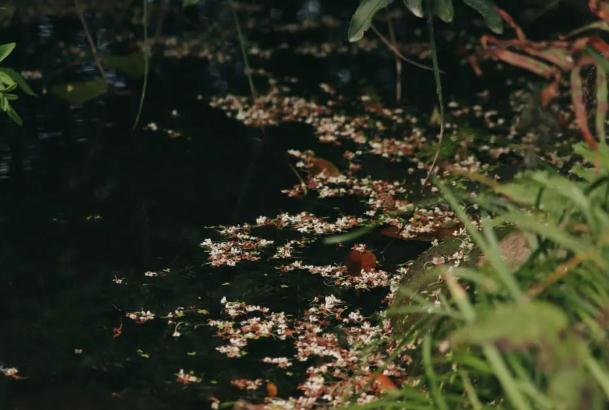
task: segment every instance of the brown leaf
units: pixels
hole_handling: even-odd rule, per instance
[[[277,396],[278,394],[278,390],[277,386],[273,383],[271,382],[267,382],[266,387],[267,393],[267,397],[268,397],[272,398]]]
[[[592,12],[605,21],[609,22],[609,3],[605,0],[589,0],[589,7]]]
[[[329,161],[325,159],[321,158],[314,158],[312,161],[313,165],[311,169],[311,174],[316,175],[323,173],[328,176],[336,177],[341,175],[341,173],[337,167]]]
[[[518,39],[523,42],[527,40],[526,36],[521,28],[515,22],[511,15],[504,10],[498,7],[494,7],[497,12],[508,25],[512,27],[512,28],[515,32]]]
[[[375,269],[377,260],[375,255],[370,251],[366,251],[352,250],[347,256],[345,261],[345,265],[347,266],[349,273],[354,274],[359,274],[362,270],[367,271],[371,271]]]
[[[498,49],[490,49],[489,52],[495,57],[509,64],[529,71],[540,76],[547,78],[554,77],[557,70],[547,64],[534,58],[503,49],[496,48]]]
[[[597,143],[590,130],[588,125],[587,110],[584,102],[582,81],[579,67],[575,67],[571,73],[571,92],[573,108],[575,113],[577,122],[584,139],[590,148],[595,149],[597,148]]]
[[[379,233],[383,236],[395,239],[405,239],[399,234],[401,233],[401,229],[393,225],[380,229]]]
[[[398,388],[394,382],[387,376],[383,374],[381,374],[375,378],[375,384],[378,389],[381,393],[387,392],[388,391],[397,390]]]
[[[122,320],[119,326],[120,327],[117,327],[113,328],[113,338],[115,339],[121,336],[122,335],[122,331],[123,325]]]
[[[484,74],[479,64],[478,58],[473,55],[467,56],[467,60],[470,66],[474,72],[476,76],[480,77]]]
[[[541,103],[542,107],[545,107],[557,97],[559,92],[559,84],[560,80],[552,82],[545,87],[542,91],[541,96]]]

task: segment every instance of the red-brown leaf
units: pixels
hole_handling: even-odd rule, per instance
[[[362,270],[367,271],[371,271],[375,269],[377,260],[375,255],[370,251],[365,251],[353,250],[349,252],[346,258],[345,263],[350,274],[359,274]]]

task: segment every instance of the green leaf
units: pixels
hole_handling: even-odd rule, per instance
[[[500,15],[495,9],[495,5],[491,1],[487,0],[463,0],[468,6],[474,9],[481,14],[484,20],[486,25],[493,31],[499,34],[503,33],[503,21]]]
[[[0,62],[2,61],[11,54],[14,49],[16,45],[16,43],[12,42],[13,43],[8,43],[0,45]]]
[[[6,104],[5,111],[6,113],[17,125],[22,126],[23,122],[20,116],[7,101]]]
[[[10,68],[2,67],[4,68],[0,68],[0,72],[5,74],[9,76],[18,86],[25,94],[32,96],[36,96],[36,94],[27,83],[20,73]]]
[[[107,55],[102,58],[104,64],[117,69],[132,77],[142,77],[146,72],[145,55],[141,52],[136,52],[126,55]]]
[[[596,150],[591,150],[588,146],[583,143],[576,143],[573,147],[574,152],[583,157],[587,162],[591,164],[595,164],[599,163],[605,169],[609,169],[609,148],[605,144],[598,146]]]
[[[350,42],[355,42],[361,40],[366,30],[368,30],[372,23],[374,17],[378,11],[386,7],[394,1],[392,0],[362,0],[360,4],[351,19],[348,31],[348,38]]]
[[[59,98],[60,98],[71,103],[80,104],[84,103],[106,93],[107,91],[107,84],[104,79],[99,78],[91,81],[76,83],[71,83],[54,86],[51,88],[51,92]]]
[[[16,84],[14,80],[7,74],[1,71],[0,72],[0,84],[2,84],[4,86],[8,87],[12,86]]]
[[[549,213],[557,220],[563,213],[563,212],[573,204],[577,206],[582,212],[587,213],[590,205],[583,192],[578,185],[564,177],[543,171],[537,171],[529,174],[522,178],[495,187],[495,191],[507,196],[511,199],[521,204],[525,204],[530,206],[537,205],[538,209]]]
[[[420,18],[424,17],[423,0],[403,0],[405,5],[415,16]]]
[[[453,21],[454,15],[454,10],[452,0],[434,0],[433,5],[434,14],[440,18],[443,22],[449,23]]]
[[[199,2],[199,0],[182,0],[182,8],[185,8],[197,5]]]
[[[463,327],[452,334],[451,339],[455,345],[473,344],[475,345],[498,344],[506,348],[519,348],[552,342],[558,337],[560,332],[568,327],[569,322],[567,316],[555,306],[545,302],[529,302],[525,303],[502,305],[498,306],[492,310],[478,315],[476,321]]]

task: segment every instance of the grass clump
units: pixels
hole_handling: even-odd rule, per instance
[[[415,263],[406,277],[390,312],[396,325],[396,336],[404,347],[403,353],[410,360],[409,375],[399,388],[386,393],[381,400],[366,404],[362,408],[437,409],[497,408],[514,409],[605,409],[609,396],[608,345],[609,289],[609,149],[604,145],[594,151],[579,145],[574,150],[584,159],[583,164],[573,168],[569,178],[549,170],[527,172],[506,183],[488,182],[489,189],[483,194],[472,195],[451,189],[439,181],[435,183],[461,220],[467,233],[462,235],[461,242],[472,241],[476,246],[454,245],[460,238],[450,239],[453,248],[473,249],[457,262],[442,263],[432,251],[426,254],[434,263]],[[516,254],[509,257],[506,250]]]

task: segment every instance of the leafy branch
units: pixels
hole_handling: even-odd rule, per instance
[[[4,67],[0,67],[0,109],[5,113],[16,123],[20,126],[24,123],[23,122],[19,114],[14,109],[11,104],[11,101],[17,100],[18,96],[13,92],[17,89],[19,89],[26,94],[32,96],[36,95],[21,75],[16,71],[10,68]],[[17,45],[13,42],[0,45],[0,62],[4,61],[13,51]]]

